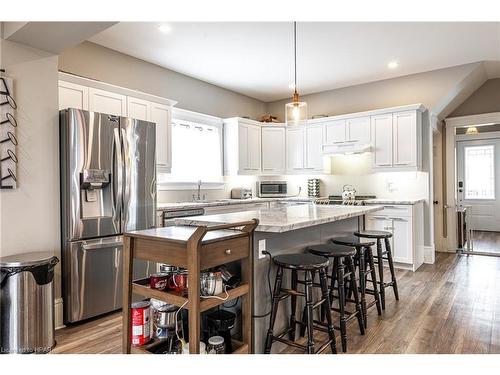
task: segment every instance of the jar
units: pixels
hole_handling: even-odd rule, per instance
[[[207,354],[225,354],[225,347],[224,338],[220,336],[213,336],[209,338],[208,343],[207,350]]]

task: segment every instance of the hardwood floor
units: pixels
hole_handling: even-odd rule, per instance
[[[500,353],[500,258],[480,256],[458,256],[454,254],[438,253],[435,265],[424,265],[416,272],[397,270],[400,293],[400,302],[395,301],[392,292],[388,290],[386,309],[380,318],[373,308],[369,313],[368,328],[365,336],[360,336],[356,324],[351,324],[348,330],[348,353]],[[56,335],[57,345],[52,353],[119,353],[121,349],[121,317],[119,312],[100,319],[57,331]],[[325,339],[324,333],[317,333],[317,340]],[[286,353],[298,353],[293,348]],[[341,335],[336,330],[337,340]]]
[[[473,238],[473,247],[474,251],[495,253],[496,254],[500,254],[500,232],[476,231],[474,231]]]

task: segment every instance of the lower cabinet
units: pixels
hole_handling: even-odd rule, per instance
[[[375,230],[388,231],[392,233],[390,240],[391,249],[396,267],[407,268],[411,269],[415,271],[422,265],[424,260],[423,203],[419,203],[412,205],[386,205],[383,210],[366,215],[365,228],[368,230]],[[375,245],[373,250],[376,251]]]

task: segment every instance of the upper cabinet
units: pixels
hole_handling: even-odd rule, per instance
[[[156,154],[157,168],[158,172],[170,173],[171,167],[171,117],[173,101],[147,94],[87,79],[60,73],[60,78],[68,78],[69,82],[62,79],[59,82],[59,109],[74,108],[120,116],[124,116],[132,118],[156,123]]]
[[[156,152],[157,170],[161,172],[169,173],[171,169],[172,165],[171,127],[172,107],[154,102],[150,102],[150,116],[149,121],[156,123]]]
[[[262,148],[262,174],[284,174],[286,170],[286,130],[284,126],[270,125],[272,126],[262,126],[261,130]]]
[[[255,121],[241,118],[224,119],[224,174],[229,174],[252,175],[260,174],[261,168],[261,124]]]
[[[371,141],[370,116],[362,116],[364,117],[359,117],[336,119],[322,119],[324,128],[323,143],[323,152],[327,154],[330,153],[341,153],[345,150],[347,152],[354,150],[354,148],[362,146],[369,146]]]
[[[156,158],[158,171],[162,172],[169,173],[172,167],[171,162],[171,107],[157,103],[133,97],[127,97],[128,117],[136,119],[148,121],[156,123]]]
[[[59,81],[59,110],[70,108],[85,110],[89,110],[89,89],[88,87],[72,83],[71,82]]]
[[[127,116],[127,96],[108,91],[97,89],[91,87],[89,90],[89,110],[93,112],[97,112],[119,116]]]
[[[287,171],[292,174],[299,173],[316,173],[314,174],[328,173],[328,169],[324,168],[323,154],[322,150],[323,138],[323,125],[306,125],[304,126],[296,126],[287,128],[286,132],[287,150]]]
[[[371,121],[373,137],[373,169],[396,170],[419,170],[421,167],[422,152],[421,151],[421,112],[416,109],[411,111],[404,111],[372,116]]]

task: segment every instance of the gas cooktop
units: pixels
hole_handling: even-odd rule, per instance
[[[327,198],[315,200],[315,204],[322,205],[352,205],[356,206],[365,205],[366,200],[373,199],[377,198],[375,197],[377,196],[356,196],[354,200],[346,200],[344,201],[340,195],[331,195]]]

